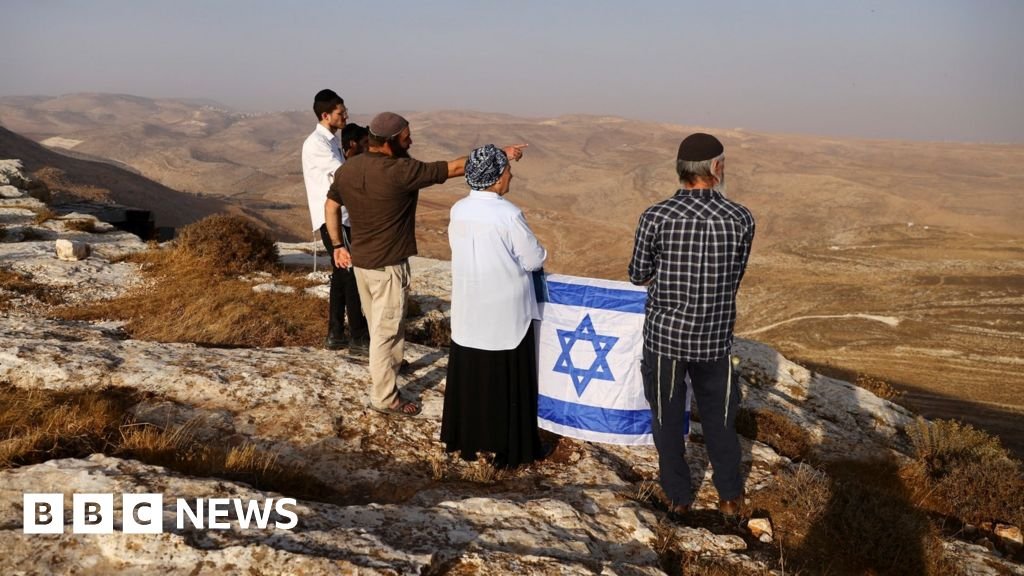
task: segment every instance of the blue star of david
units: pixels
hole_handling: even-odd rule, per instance
[[[578,396],[581,396],[593,379],[614,381],[614,377],[611,371],[607,360],[607,356],[619,338],[612,336],[598,335],[588,313],[574,330],[566,330],[556,329],[562,352],[556,361],[553,371],[568,374],[572,380]],[[591,342],[595,354],[595,358],[591,366],[585,369],[577,367],[573,364],[571,353],[573,347],[579,340]]]

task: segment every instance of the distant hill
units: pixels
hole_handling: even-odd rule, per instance
[[[947,226],[966,233],[1015,233],[1024,214],[1018,191],[1024,187],[1024,146],[856,140],[703,128],[721,137],[727,147],[729,194],[749,206],[758,218],[758,248],[793,241],[824,240],[858,227],[914,222]],[[514,167],[516,177],[510,198],[524,208],[542,239],[557,247],[551,264],[565,271],[622,279],[630,236],[640,212],[648,205],[671,194],[675,187],[674,154],[680,138],[699,128],[606,117],[578,115],[539,119],[470,111],[407,112],[413,128],[413,156],[426,160],[449,159],[485,143],[530,143],[525,160]],[[283,239],[306,240],[311,236],[301,173],[300,146],[316,121],[301,97],[303,110],[242,115],[222,107],[172,99],[152,99],[116,94],[73,94],[56,97],[0,97],[0,124],[53,147],[113,160],[165,185],[186,192],[231,198],[267,219]],[[445,234],[448,208],[466,192],[461,178],[423,194],[421,246],[425,255],[447,258]],[[373,112],[365,103],[348,102],[357,122],[366,123]]]
[[[239,114],[218,106],[173,99],[152,99],[120,94],[83,93],[52,97],[0,97],[0,124],[56,150],[106,159],[131,168],[144,176],[176,190],[229,201],[250,216],[260,219],[278,237],[285,240],[308,240],[310,235],[299,153],[302,141],[315,123],[312,112],[283,112],[267,114]]]
[[[136,173],[106,162],[73,157],[61,154],[0,126],[0,158],[17,158],[23,161],[25,171],[45,180],[53,187],[58,185],[67,195],[97,201],[107,201],[152,211],[158,226],[180,227],[213,213],[222,212],[242,212],[238,208],[219,198],[185,193],[175,190]]]

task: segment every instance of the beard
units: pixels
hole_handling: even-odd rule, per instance
[[[408,147],[403,147],[397,138],[390,138],[388,142],[394,158],[410,158],[409,150]]]
[[[721,174],[717,179],[717,183],[713,187],[712,189],[718,192],[725,197],[727,189],[724,169]]]

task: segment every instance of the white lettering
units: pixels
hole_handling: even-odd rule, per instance
[[[253,500],[249,500],[244,510],[243,509],[242,499],[234,499],[234,505],[240,528],[244,529],[248,529],[251,521],[255,520],[256,526],[261,529],[266,529],[273,506],[273,499],[268,499],[261,509],[260,502]]]
[[[163,499],[161,494],[122,494],[122,532],[133,534],[157,534],[163,532]]]
[[[178,530],[184,530],[185,519],[188,518],[194,529],[203,529],[204,525],[203,520],[205,516],[203,511],[204,505],[204,498],[197,498],[195,511],[193,511],[186,499],[179,498],[176,503],[177,521],[176,525]]]
[[[224,498],[210,498],[208,508],[208,527],[211,529],[229,529],[231,523],[217,520],[220,518],[227,518],[229,514],[230,499]]]
[[[64,532],[64,494],[47,493],[43,494],[33,493],[25,493],[23,497],[23,534],[60,534]]]
[[[114,513],[113,494],[73,494],[73,532],[83,534],[113,534],[113,517]]]
[[[298,517],[296,513],[286,508],[286,506],[296,506],[296,500],[293,498],[282,498],[277,501],[275,507],[276,513],[290,519],[288,523],[275,522],[275,526],[280,529],[290,530],[296,527],[298,523]]]

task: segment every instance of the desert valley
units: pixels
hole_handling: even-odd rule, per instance
[[[512,200],[523,208],[532,227],[550,251],[549,272],[624,280],[636,220],[643,209],[674,191],[674,150],[681,138],[697,128],[716,133],[725,143],[728,159],[728,194],[752,209],[759,225],[751,263],[740,297],[739,335],[765,342],[821,373],[889,385],[902,393],[901,401],[929,416],[960,418],[995,432],[1020,456],[1024,447],[1024,240],[1019,223],[1024,217],[1024,145],[853,140],[638,122],[614,117],[571,116],[535,120],[490,113],[443,111],[408,113],[414,136],[413,155],[421,159],[449,159],[487,142],[530,144],[525,160],[515,166]],[[30,171],[75,194],[153,210],[158,225],[179,226],[219,210],[242,214],[258,221],[282,241],[310,240],[298,148],[315,122],[310,111],[239,115],[213,103],[149,99],[122,95],[78,94],[59,97],[0,97],[0,137],[0,158],[22,158]],[[465,193],[465,183],[455,180],[422,193],[418,212],[420,252],[425,256],[446,260],[448,208]],[[350,102],[355,122],[367,123],[369,103]],[[100,179],[108,164],[123,169]]]

